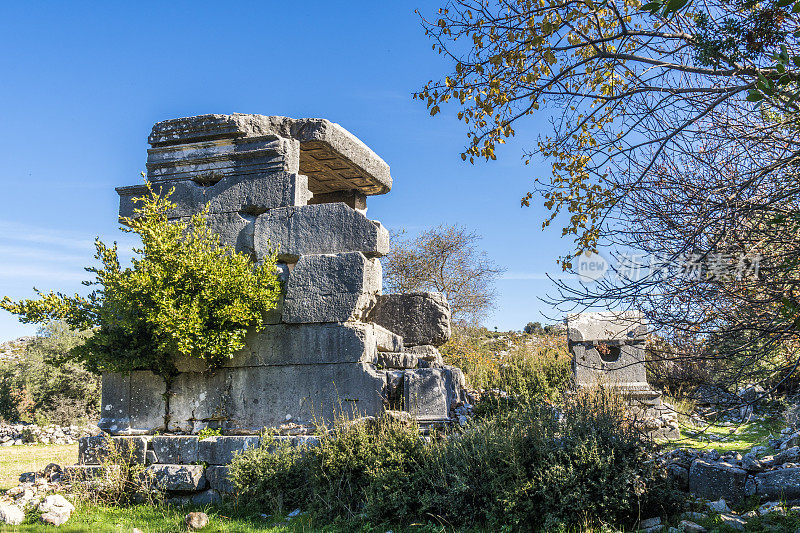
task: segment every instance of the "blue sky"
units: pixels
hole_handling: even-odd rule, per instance
[[[466,140],[464,126],[456,121],[454,107],[434,118],[410,95],[430,79],[444,75],[449,67],[433,50],[413,9],[434,16],[437,2],[219,2],[153,3],[7,2],[0,4],[0,117],[1,196],[0,209],[0,294],[16,298],[33,296],[32,288],[69,292],[82,291],[83,267],[91,264],[94,236],[128,246],[133,242],[116,229],[117,197],[113,187],[138,183],[146,160],[146,138],[154,121],[206,113],[241,112],[331,119],[349,129],[390,164],[395,187],[389,194],[368,199],[369,215],[393,229],[404,227],[411,233],[443,223],[460,223],[483,235],[482,247],[507,271],[498,284],[498,307],[486,326],[520,330],[528,321],[544,320],[555,313],[537,299],[553,290],[544,273],[560,271],[554,260],[570,248],[556,227],[542,233],[543,207],[520,208],[520,198],[530,189],[534,176],[548,176],[546,164],[522,165],[522,150],[534,147],[538,133],[547,131],[548,121],[538,118],[519,129],[517,138],[500,149],[497,161],[472,165],[461,162],[459,154]],[[0,342],[36,331],[0,310]]]

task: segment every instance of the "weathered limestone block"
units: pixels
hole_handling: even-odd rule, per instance
[[[225,177],[254,175],[258,176],[273,172],[285,171],[298,174],[300,166],[300,147],[298,141],[273,134],[243,139],[231,139],[214,141],[200,140],[193,142],[181,142],[177,144],[156,146],[148,149],[147,176],[150,181],[176,181],[190,179],[206,184],[212,184]]]
[[[208,215],[207,221],[213,232],[217,234],[221,244],[232,247],[238,252],[251,255],[255,253],[253,244],[256,216],[239,213],[218,213]],[[184,218],[178,220],[189,223],[190,219]]]
[[[190,179],[165,182],[155,182],[150,185],[157,195],[165,195],[172,191],[169,200],[177,205],[167,213],[170,219],[193,216],[207,206],[209,214],[232,213],[237,212],[254,215],[260,214],[272,208],[305,205],[312,194],[308,191],[307,176],[285,172],[275,172],[263,175],[237,175],[226,177],[212,185],[206,186]],[[135,209],[139,206],[133,199],[149,194],[147,186],[143,184],[116,188],[120,198],[119,217],[132,218],[136,216]]]
[[[570,316],[567,320],[568,341],[573,357],[573,369],[577,386],[613,385],[616,389],[635,391],[650,391],[646,379],[645,356],[644,349],[647,330],[640,312],[594,312]]]
[[[448,419],[450,410],[450,395],[447,387],[445,374],[442,369],[426,368],[426,369],[405,370],[403,385],[404,409],[410,413],[418,420],[423,422]]]
[[[445,365],[441,367],[445,382],[445,387],[449,395],[450,406],[454,406],[459,404],[463,401],[463,397],[465,393],[466,385],[465,377],[463,372],[459,367]]]
[[[79,445],[78,462],[83,465],[98,465],[109,459],[118,460],[124,460],[131,464],[145,464],[147,445],[151,437],[137,436],[122,436],[110,437],[106,435],[84,437],[78,440]]]
[[[381,265],[379,259],[369,259],[359,252],[324,255],[309,255],[301,257],[290,274],[286,289],[283,312],[283,322],[290,323],[344,322],[361,319],[380,293],[382,276]]]
[[[313,205],[327,203],[344,203],[353,209],[355,209],[365,214],[367,209],[366,195],[357,190],[350,190],[346,191],[342,190],[328,193],[322,193],[314,194],[312,198],[306,203]]]
[[[151,446],[156,456],[156,462],[168,464],[186,464],[193,463],[198,461],[198,437],[194,436],[154,436],[151,442]]]
[[[758,474],[755,478],[756,493],[763,498],[768,499],[790,500],[800,498],[800,467],[778,469]]]
[[[403,338],[400,336],[376,324],[372,324],[375,334],[378,351],[387,352],[402,352],[404,348]]]
[[[265,327],[259,332],[249,334],[246,339],[247,347],[226,364],[227,367],[274,365],[374,362],[378,340],[371,324],[354,323],[340,324],[336,323],[302,324],[283,324]]]
[[[382,411],[385,377],[368,364],[358,363],[336,363],[315,365],[262,366],[236,368],[225,368],[212,372],[179,374],[174,380],[169,405],[169,431],[196,432],[210,422],[230,433],[257,433],[264,427],[275,427],[285,422],[288,414],[294,421],[310,423],[316,421],[329,423],[339,416],[355,417],[365,415],[378,415]]]
[[[230,368],[257,366],[275,366],[299,364],[319,364],[357,362],[371,363],[375,361],[376,354],[381,345],[391,345],[393,340],[396,346],[402,340],[380,327],[365,323],[350,322],[343,323],[287,324],[268,325],[257,331],[250,331],[245,340],[247,346],[222,366]],[[204,362],[196,358],[187,358],[175,359],[176,368],[181,372],[205,372],[207,368]]]
[[[109,466],[104,466],[92,464],[66,465],[62,470],[62,479],[66,482],[71,482],[88,481],[98,477],[102,477]],[[115,468],[115,466],[111,466],[111,468]]]
[[[450,319],[450,307],[443,294],[435,292],[418,292],[420,293],[396,294],[379,296],[375,305],[368,315],[368,321],[373,322],[401,336],[405,346],[426,345],[442,346],[451,336]]]
[[[130,427],[130,375],[119,373],[106,372],[102,374],[101,389],[101,417],[98,423],[99,428],[112,434],[118,431],[123,431]]]
[[[174,160],[191,160],[194,165],[187,165],[187,172],[212,172],[216,175],[246,171],[254,165],[247,162],[255,159],[262,168],[268,164],[309,176],[312,193],[321,193],[356,189],[367,195],[387,193],[392,183],[387,164],[357,138],[339,125],[323,119],[293,119],[285,117],[244,114],[221,115],[215,114],[175,119],[156,123],[148,140],[153,147],[149,152],[148,169],[151,179],[156,176],[165,179],[175,175],[175,170],[170,173],[169,163]],[[273,148],[277,153],[270,159],[269,146],[258,145],[273,140],[291,140],[300,146],[299,162],[294,159],[293,152]]]
[[[89,436],[78,439],[78,463],[82,465],[99,465],[108,453],[108,437],[103,434],[98,436]]]
[[[423,360],[430,363],[435,366],[442,366],[444,363],[442,355],[436,347],[432,345],[419,345],[407,347],[402,350],[408,353],[413,354]]]
[[[102,383],[102,417],[98,423],[100,429],[114,435],[152,434],[164,429],[165,404],[164,397],[166,386],[163,379],[149,371],[133,371],[128,374],[104,373]]]
[[[260,436],[214,436],[199,441],[199,461],[211,465],[228,465],[233,459],[234,455],[241,453],[245,450],[258,447],[261,441]],[[212,485],[212,488],[218,488]]]
[[[343,203],[327,203],[323,204],[272,209],[256,218],[255,225],[254,247],[258,261],[268,254],[273,248],[277,247],[279,259],[288,262],[293,262],[303,255],[351,252],[360,252],[369,257],[380,257],[389,252],[389,239],[388,232],[379,222],[370,220],[362,213],[352,209]]]
[[[571,349],[573,356],[573,366],[576,382],[579,386],[612,385],[620,389],[645,390],[649,389],[646,379],[646,368],[644,362],[644,341],[633,344],[613,345],[571,344]]]
[[[211,465],[206,468],[206,477],[211,488],[216,490],[221,493],[226,494],[232,494],[236,492],[236,486],[230,481],[228,476],[229,472],[228,466],[223,466]]]
[[[419,361],[419,357],[413,354],[400,352],[379,352],[377,356],[376,364],[380,367],[392,369],[410,369],[417,368]]]
[[[729,464],[711,462],[696,458],[692,463],[689,472],[689,491],[696,496],[712,500],[723,498],[729,502],[739,502],[746,497],[745,487],[748,475],[745,470]]]
[[[156,464],[146,467],[145,474],[156,486],[163,490],[172,491],[197,491],[205,489],[207,485],[207,481],[205,475],[205,467],[201,465],[157,464]]]

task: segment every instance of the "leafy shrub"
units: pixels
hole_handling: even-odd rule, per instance
[[[530,531],[577,527],[600,520],[618,524],[632,524],[639,517],[674,512],[678,501],[665,475],[649,460],[649,446],[628,422],[621,402],[606,392],[574,395],[562,408],[540,403],[501,413],[473,425],[468,431],[426,444],[415,426],[406,426],[389,419],[338,429],[333,436],[325,436],[317,448],[270,447],[269,443],[236,457],[231,473],[243,503],[273,510],[301,508],[326,516],[348,519],[358,515],[373,523],[405,523],[433,521],[454,526],[480,525],[495,530],[505,527]]]
[[[166,196],[158,196],[150,188],[150,195],[141,199],[136,218],[124,220],[130,226],[121,230],[139,235],[143,247],[134,249],[135,257],[130,268],[121,268],[116,244],[110,247],[96,239],[96,258],[103,266],[86,269],[95,275],[95,280],[84,284],[99,287],[86,297],[56,293],[42,294],[40,299],[14,302],[7,297],[0,302],[0,307],[20,316],[23,322],[43,323],[52,320],[62,320],[76,330],[93,330],[93,335],[72,351],[74,358],[85,361],[91,370],[125,371],[146,368],[167,377],[175,372],[174,357],[181,356],[202,358],[211,369],[223,363],[244,346],[244,338],[248,328],[262,324],[264,314],[276,306],[281,288],[276,272],[275,253],[254,266],[249,257],[221,244],[209,226],[205,211],[192,217],[190,223],[170,222],[166,216],[174,204]]]
[[[216,428],[206,427],[201,430],[197,433],[198,439],[203,440],[212,437],[218,436],[222,436],[222,431]]]
[[[65,324],[56,322],[47,325],[40,330],[36,339],[28,344],[20,360],[0,363],[0,418],[11,421],[48,422],[63,425],[97,419],[99,413],[100,395],[100,379],[98,375],[88,371],[81,363],[61,362],[67,353],[85,341],[88,334],[70,330]]]
[[[311,455],[306,455],[310,450],[306,447],[293,447],[287,442],[269,442],[268,437],[264,437],[260,447],[250,449],[234,457],[229,470],[229,478],[237,486],[241,499],[249,505],[267,512],[284,512],[306,504],[310,499],[311,491],[308,478],[313,469]]]
[[[308,508],[327,516],[350,518],[365,511],[373,518],[387,518],[383,505],[368,504],[367,502],[382,502],[389,496],[391,508],[402,508],[403,495],[392,490],[407,476],[414,457],[424,452],[425,446],[416,427],[388,418],[343,424],[335,431],[321,438],[317,446],[292,447],[284,441],[272,441],[265,436],[261,447],[247,451],[235,457],[230,469],[230,477],[241,491],[240,496],[246,503],[275,512],[289,510],[299,507]]]

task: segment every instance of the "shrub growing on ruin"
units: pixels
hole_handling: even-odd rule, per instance
[[[435,522],[441,525],[466,526],[497,530],[509,526],[513,531],[571,529],[590,523],[633,524],[639,517],[669,514],[676,510],[678,501],[665,474],[649,459],[649,446],[629,423],[621,401],[605,391],[574,395],[561,409],[541,403],[503,412],[474,424],[467,431],[425,444],[416,426],[406,426],[387,418],[368,424],[340,427],[314,448],[275,448],[268,442],[259,449],[248,450],[234,460],[233,479],[239,489],[241,503],[273,511],[300,508],[331,518],[352,519],[359,516],[373,524]]]
[[[249,256],[222,245],[207,223],[206,210],[194,216],[187,222],[168,221],[167,213],[174,205],[166,195],[159,196],[150,189],[150,194],[140,199],[135,218],[122,220],[127,226],[122,231],[136,234],[141,240],[142,246],[135,249],[131,267],[123,268],[119,258],[117,245],[108,246],[96,238],[96,258],[101,266],[85,269],[96,278],[83,284],[97,288],[87,296],[69,296],[59,293],[39,294],[39,298],[15,302],[6,297],[0,303],[0,307],[20,316],[20,321],[38,323],[60,319],[76,330],[92,330],[93,334],[84,344],[72,350],[72,357],[86,362],[90,369],[122,371],[146,368],[165,376],[174,373],[174,358],[179,355],[203,359],[211,369],[223,363],[244,346],[245,335],[249,328],[262,324],[264,314],[276,306],[281,289],[276,270],[275,254],[254,265]]]

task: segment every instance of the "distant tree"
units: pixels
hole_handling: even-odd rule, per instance
[[[34,340],[26,344],[19,358],[0,362],[0,417],[10,421],[47,422],[65,424],[96,419],[99,413],[100,397],[100,378],[98,374],[88,371],[82,363],[65,361],[70,351],[83,344],[92,333],[74,331],[62,322],[52,322],[43,326]]]
[[[481,236],[457,225],[442,225],[425,231],[413,239],[404,239],[402,232],[394,235],[390,253],[384,260],[384,282],[387,292],[405,293],[423,291],[437,291],[446,294],[451,307],[454,321],[479,322],[488,315],[495,301],[494,283],[503,270],[494,263],[485,252],[476,248]]]
[[[544,330],[540,322],[529,322],[524,329],[524,333],[531,335],[540,335],[544,333]]]

